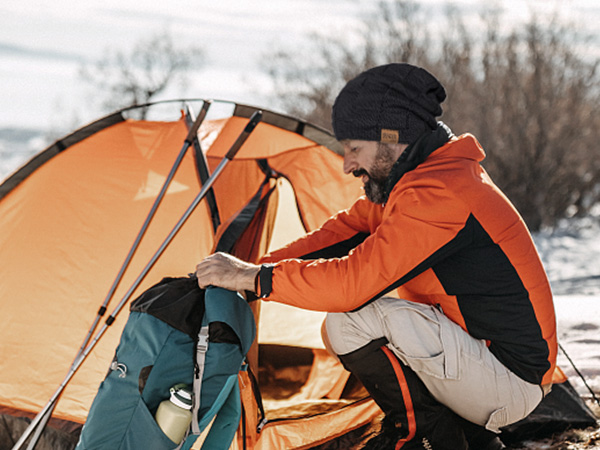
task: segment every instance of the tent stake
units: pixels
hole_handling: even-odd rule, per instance
[[[214,183],[229,161],[232,160],[248,137],[262,118],[262,111],[256,111],[252,116],[244,129],[207,181],[191,204],[145,267],[133,284],[105,322],[96,335],[83,350],[78,353],[67,375],[45,406],[36,416],[11,450],[19,450],[41,422],[45,420],[45,416],[53,410],[56,402],[81,365],[119,313],[123,307],[129,300],[131,296],[173,239],[183,226]]]

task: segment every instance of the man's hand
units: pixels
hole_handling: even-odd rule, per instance
[[[235,291],[241,292],[246,291],[255,292],[255,280],[260,268],[260,266],[243,261],[231,255],[220,252],[209,256],[199,263],[196,267],[196,274],[200,288],[205,288],[210,285],[216,286]]]

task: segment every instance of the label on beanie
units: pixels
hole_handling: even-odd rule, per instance
[[[383,129],[381,131],[381,142],[384,143],[390,144],[394,144],[398,143],[399,138],[399,134],[397,130]]]

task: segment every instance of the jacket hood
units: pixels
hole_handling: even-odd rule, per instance
[[[430,157],[431,159],[444,158],[460,158],[472,160],[478,162],[485,160],[486,155],[484,150],[477,139],[472,134],[468,133],[457,137],[453,137],[444,145],[435,151]]]

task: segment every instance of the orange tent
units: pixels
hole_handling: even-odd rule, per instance
[[[74,132],[37,155],[0,186],[0,298],[2,302],[0,336],[0,413],[30,417],[41,410],[65,376],[167,176],[174,163],[202,101],[175,101],[116,112]],[[336,141],[327,132],[297,119],[265,111],[263,118],[215,182],[207,197],[201,202],[132,295],[132,299],[164,276],[182,276],[193,271],[197,262],[216,249],[230,252],[254,261],[265,252],[315,228],[335,212],[349,206],[360,193],[360,181],[344,175]],[[371,401],[343,400],[342,393],[348,374],[324,350],[319,336],[322,315],[269,304],[264,307],[258,325],[262,356],[268,361],[270,353],[282,346],[310,349],[304,367],[294,403],[307,405],[324,400],[329,420],[297,419],[302,416],[285,407],[285,421],[270,412],[282,408],[279,401],[265,398],[267,421],[260,434],[245,433],[255,448],[299,448],[321,442],[369,422],[379,411]],[[188,150],[107,308],[108,312],[121,300],[198,193],[207,177],[221,161],[256,109],[227,102],[213,102],[192,146]],[[53,412],[53,425],[82,424],[99,385],[106,373],[128,314],[122,311],[66,386]],[[144,120],[132,118],[143,110]],[[256,415],[247,419],[258,425]],[[256,365],[258,351],[251,356]],[[247,407],[257,400],[248,398]]]

